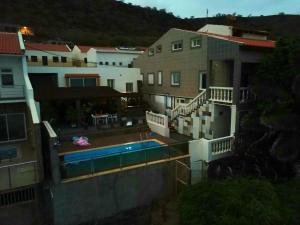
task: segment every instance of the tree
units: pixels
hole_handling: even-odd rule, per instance
[[[272,185],[269,181],[260,179],[242,178],[244,179],[231,179],[215,181],[211,180],[190,187],[179,196],[178,203],[178,208],[181,225],[205,225],[209,224],[218,225],[276,225],[281,224],[290,225],[294,225],[298,224],[299,217],[298,213],[299,207],[299,182],[288,183],[279,187]],[[290,186],[294,187],[292,192],[293,198],[289,193]]]
[[[277,172],[282,172],[282,164],[287,165],[294,162],[299,158],[300,122],[300,67],[299,63],[300,57],[300,38],[293,40],[278,40],[276,48],[273,53],[268,56],[261,64],[258,68],[257,72],[250,81],[252,90],[256,97],[255,107],[249,114],[242,119],[241,126],[241,130],[243,142],[237,145],[238,153],[250,155],[257,158],[262,157],[265,161],[262,163],[272,163]]]

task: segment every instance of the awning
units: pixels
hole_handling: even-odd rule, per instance
[[[62,88],[54,87],[55,88],[50,87],[44,88],[46,87],[34,89],[34,93],[35,99],[36,101],[55,100],[70,100],[89,99],[104,98],[117,97],[119,98],[123,96],[123,94],[109,87],[105,86],[100,86],[96,87],[60,87]]]

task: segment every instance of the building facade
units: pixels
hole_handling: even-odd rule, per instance
[[[8,224],[28,224],[41,220],[39,207],[41,203],[41,184],[43,181],[43,166],[40,133],[40,123],[36,103],[33,98],[33,90],[30,83],[27,71],[27,65],[25,55],[25,47],[20,33],[0,33],[0,126],[0,220],[4,221]]]

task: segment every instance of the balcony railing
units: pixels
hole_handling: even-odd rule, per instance
[[[233,101],[233,87],[215,87],[211,86],[210,89],[210,100],[213,101],[221,102],[226,103],[232,103]]]
[[[15,164],[3,166],[0,167],[0,191],[2,190],[6,190],[20,187],[34,184],[38,183],[39,179],[37,169],[37,162],[35,161],[30,161],[28,162],[27,162]]]
[[[209,140],[204,140],[204,149],[208,152],[207,157],[208,155],[207,162],[222,158],[226,157],[232,154],[232,145],[234,138],[233,136],[227,136],[229,137],[225,137]]]
[[[146,120],[149,127],[152,131],[156,132],[161,135],[167,137],[169,137],[170,133],[168,125],[168,116],[162,114],[158,114],[151,112],[146,111]]]
[[[25,90],[24,85],[15,85],[11,86],[0,86],[0,99],[10,99],[21,98],[25,98]]]
[[[250,93],[249,88],[245,87],[241,87],[240,90],[240,103],[245,103],[249,101],[250,97]]]

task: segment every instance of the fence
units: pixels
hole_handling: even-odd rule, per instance
[[[33,184],[38,183],[39,177],[38,179],[37,166],[37,161],[30,161],[28,162],[20,163],[16,164],[8,165],[0,167],[0,190],[5,190]]]
[[[184,143],[179,143],[171,145],[163,145],[158,147],[146,148],[134,151],[119,152],[104,156],[105,157],[95,157],[90,159],[84,160],[79,160],[68,162],[64,162],[63,155],[61,158],[61,175],[63,179],[72,178],[85,175],[90,175],[101,172],[116,169],[122,169],[127,167],[136,165],[141,164],[148,164],[152,162],[163,160],[168,160],[176,158],[181,156],[188,155],[188,143],[186,142]]]

